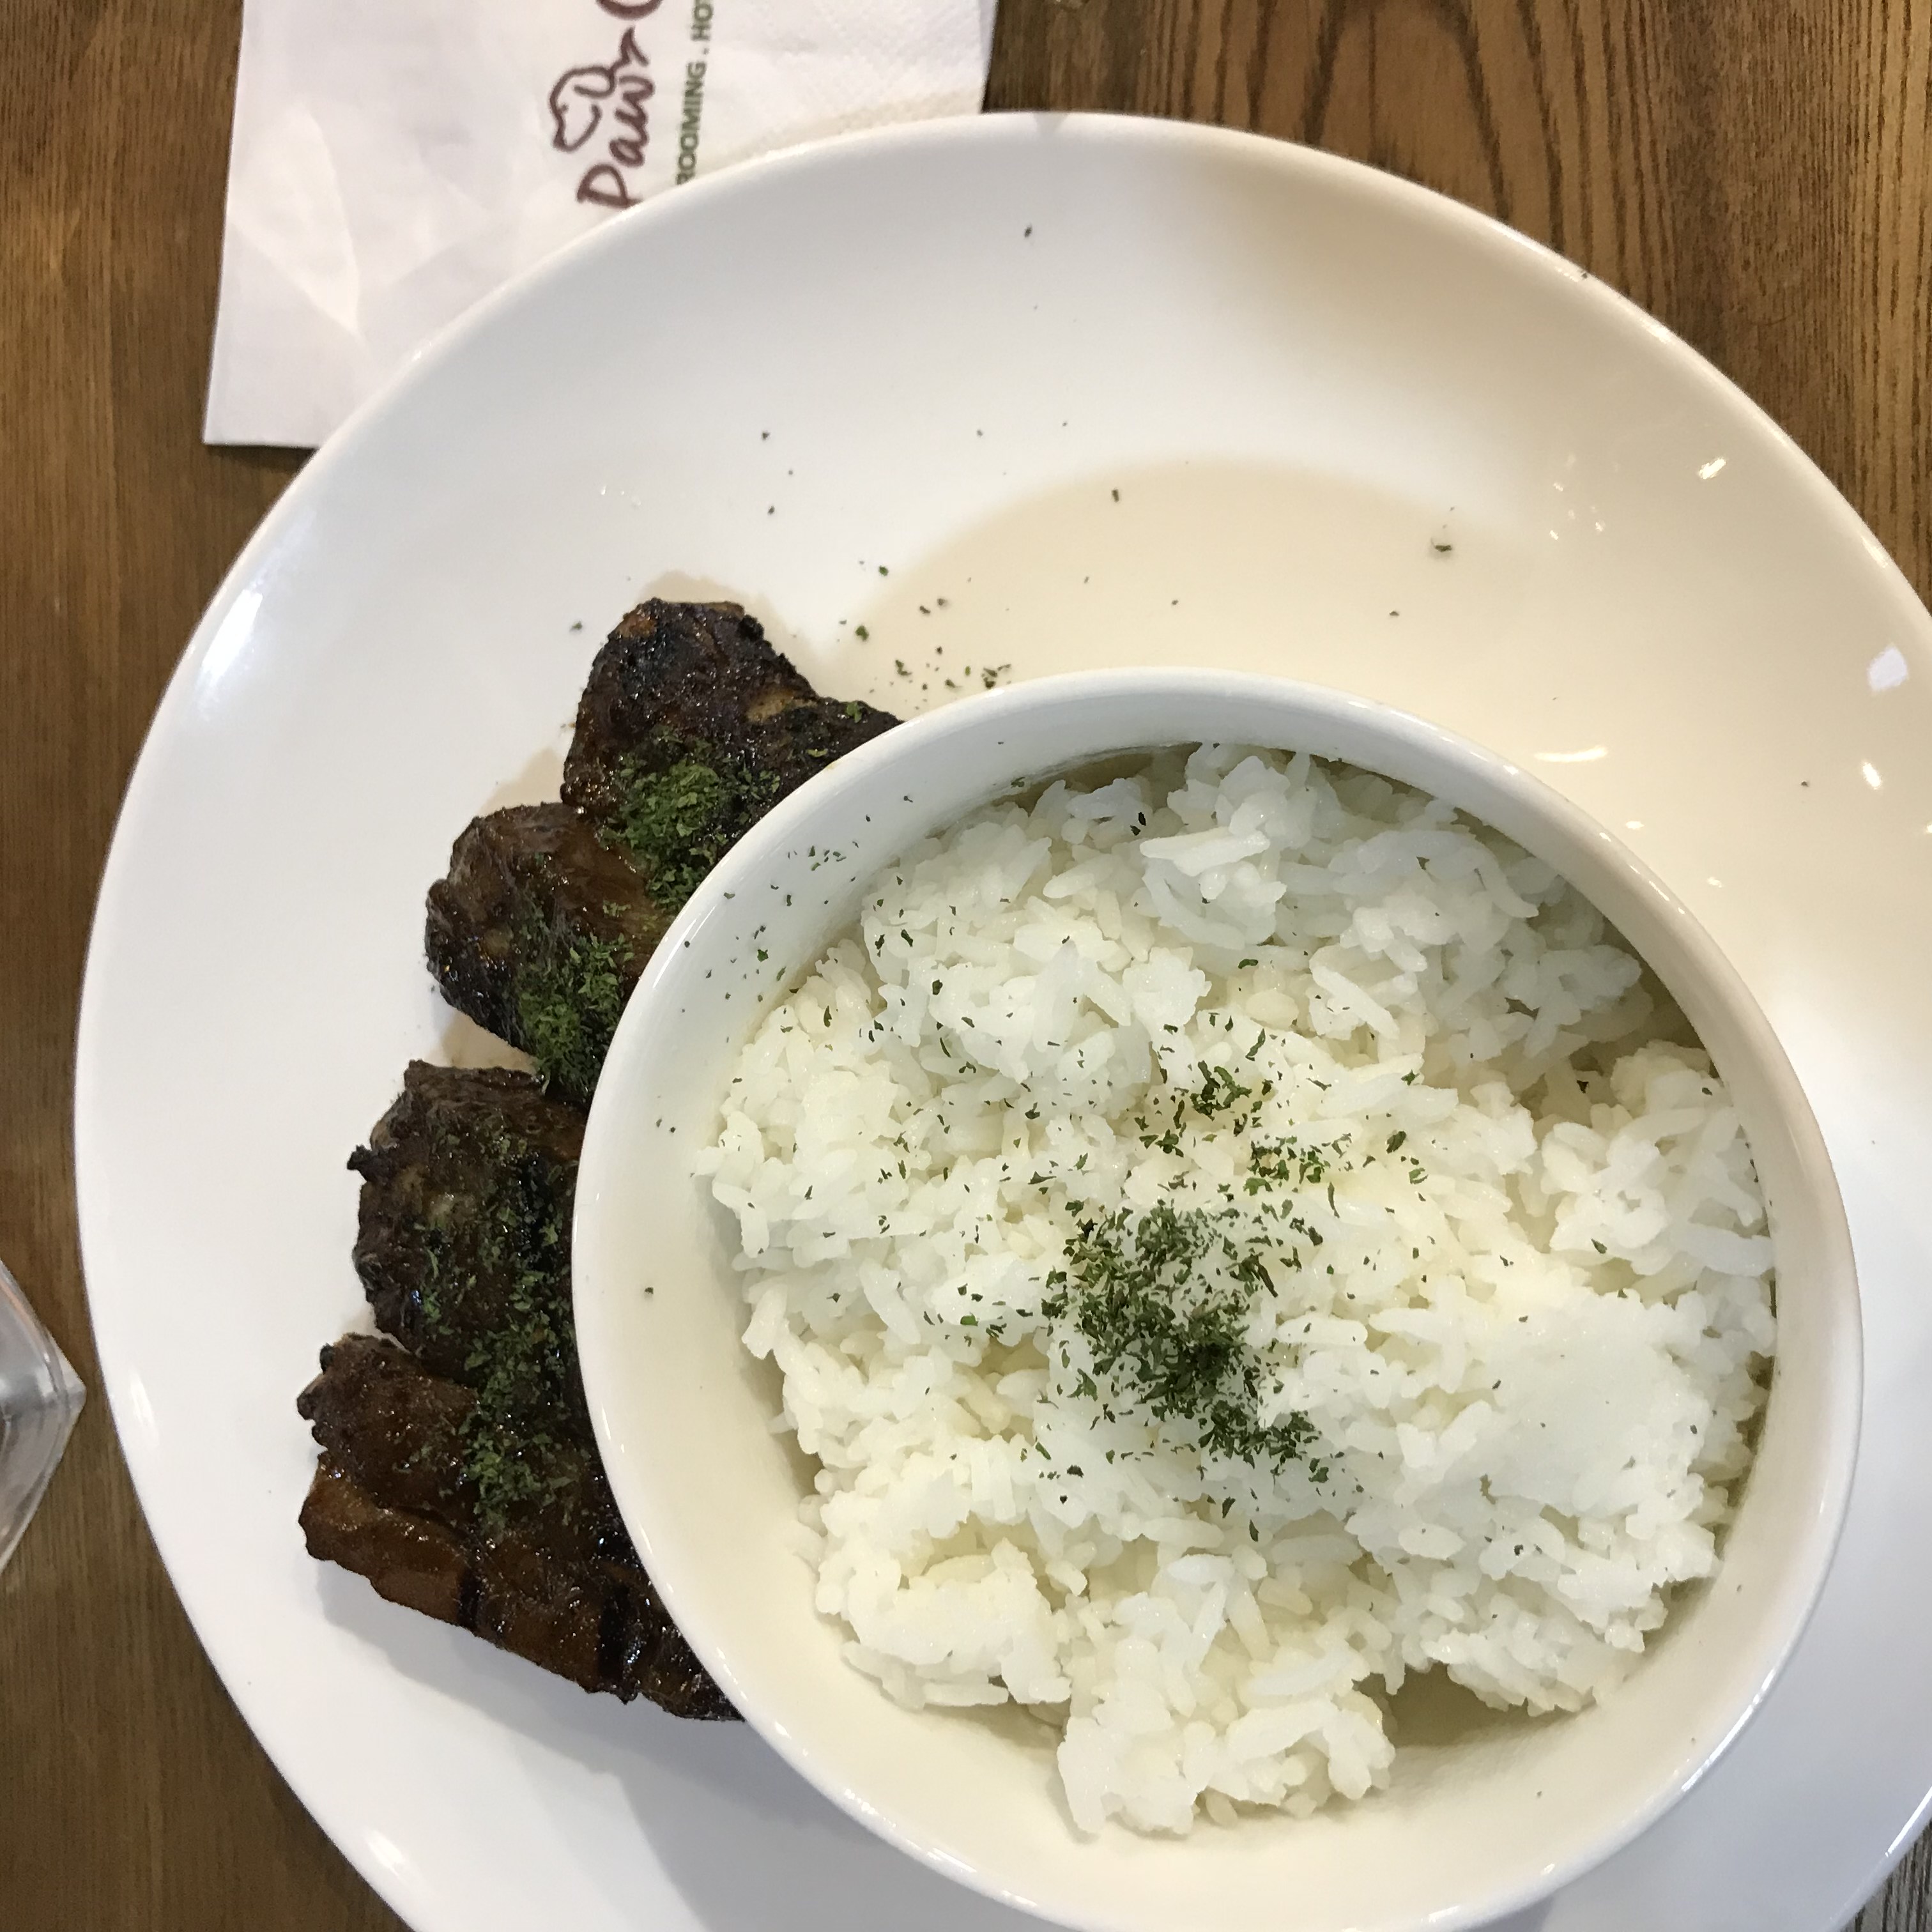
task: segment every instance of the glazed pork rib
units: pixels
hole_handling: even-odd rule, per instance
[[[472,1390],[430,1374],[402,1351],[378,1337],[350,1336],[322,1352],[322,1372],[298,1402],[322,1451],[300,1520],[310,1554],[358,1572],[388,1599],[471,1631],[592,1691],[608,1691],[627,1700],[642,1694],[676,1716],[722,1720],[736,1714],[690,1652],[663,1608],[622,1528],[593,1448],[568,1442],[548,1456],[544,1491],[500,1519],[483,1508],[468,1464],[472,1447],[465,1430],[478,1402]]]
[[[584,1117],[521,1072],[442,1068],[417,1061],[406,1070],[403,1091],[349,1163],[362,1178],[355,1262],[383,1339],[350,1336],[322,1352],[322,1372],[298,1402],[323,1452],[301,1520],[311,1553],[362,1574],[384,1597],[470,1630],[591,1690],[648,1696],[680,1715],[732,1715],[665,1616],[619,1518],[595,1445],[579,1379],[569,1298],[569,1232]]]
[[[531,1076],[498,1070],[457,1070],[416,1061],[406,1068],[402,1093],[348,1162],[362,1179],[354,1260],[380,1330],[412,1352],[430,1373],[464,1382],[475,1377],[468,1364],[479,1349],[496,1357],[520,1325],[568,1340],[569,1227],[585,1118],[577,1108],[547,1095]],[[588,1428],[572,1356],[566,1401],[574,1427]]]
[[[738,606],[648,602],[629,612],[598,653],[581,703],[561,802],[499,811],[473,821],[454,844],[448,874],[429,892],[425,950],[449,1003],[532,1058],[534,1074],[410,1065],[400,1096],[349,1162],[363,1181],[354,1262],[382,1337],[349,1336],[322,1352],[322,1372],[298,1402],[322,1451],[301,1520],[310,1553],[358,1572],[388,1599],[461,1627],[581,1684],[698,1718],[735,1716],[667,1616],[619,1519],[590,1427],[577,1362],[569,1298],[569,1230],[584,1116],[618,1015],[650,953],[694,884],[764,812],[826,764],[896,722],[872,706],[821,699]]]
[[[763,812],[826,764],[897,722],[872,706],[821,698],[738,605],[678,604],[652,599],[627,614],[598,653],[584,693],[559,804],[515,808],[476,820],[455,843],[448,874],[429,893],[425,946],[433,974],[450,1004],[531,1057],[548,1089],[586,1106],[618,1015],[666,925],[698,880]]]
[[[600,839],[590,822],[570,806],[555,802],[502,810],[474,820],[454,843],[448,874],[428,893],[425,946],[430,967],[446,1000],[490,1032],[530,1055],[552,1091],[586,1107],[624,1003],[670,919],[622,851]]]
[[[896,724],[896,718],[863,703],[824,699],[766,639],[760,626],[735,604],[674,604],[652,598],[635,607],[616,627],[595,661],[583,695],[561,788],[565,802],[579,808],[641,869],[663,904],[680,904],[698,880],[766,810],[831,761]]]

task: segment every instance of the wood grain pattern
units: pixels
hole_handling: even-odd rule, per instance
[[[95,1394],[46,1507],[0,1584],[0,1918],[12,1932],[374,1932],[398,1924],[322,1839],[252,1743],[199,1650],[147,1538],[99,1396],[76,1254],[68,1130],[74,1018],[92,898],[118,797],[155,700],[202,602],[299,461],[286,453],[206,451],[198,431],[214,303],[239,0],[13,0],[0,96],[0,1246]],[[988,106],[1129,110],[1217,121],[1321,144],[1444,189],[1551,243],[1660,314],[1762,402],[1848,495],[1924,595],[1932,568],[1932,3],[1844,0],[1003,0]],[[1858,1922],[1859,1932],[1932,1932],[1932,1861],[1923,1845]]]
[[[99,1392],[76,1256],[68,1120],[74,1018],[94,889],[123,784],[171,665],[228,561],[297,466],[295,457],[211,454],[197,434],[215,290],[238,9],[180,0],[16,0],[0,74],[0,1249],[90,1388],[90,1401],[46,1504],[0,1582],[0,1923],[28,1932],[280,1928],[369,1932],[397,1924],[314,1828],[254,1744],[202,1657],[145,1532]]]

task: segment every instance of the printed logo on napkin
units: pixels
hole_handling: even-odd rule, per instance
[[[974,111],[985,83],[994,0],[245,0],[219,307],[205,434],[212,442],[314,445],[438,329],[521,269],[641,202],[737,160],[857,128]]]
[[[698,170],[714,14],[713,0],[692,0],[688,25],[671,31],[662,0],[594,0],[598,12],[619,26],[615,51],[608,59],[572,67],[559,77],[548,95],[554,148],[585,161],[574,189],[578,201],[616,210],[633,206],[667,174],[675,184],[688,181]]]

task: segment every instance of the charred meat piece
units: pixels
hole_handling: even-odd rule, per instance
[[[490,1031],[530,1054],[546,1087],[586,1106],[623,1004],[670,917],[622,851],[569,806],[554,804],[511,808],[473,820],[454,844],[448,875],[430,889],[425,944],[430,968],[448,1001]]]
[[[311,1553],[358,1571],[391,1600],[460,1625],[591,1689],[648,1696],[680,1715],[732,1714],[668,1619],[617,1516],[585,1414],[569,1304],[569,1228],[584,1117],[524,1074],[411,1064],[400,1095],[350,1163],[363,1178],[356,1262],[380,1325],[416,1354],[373,1337],[349,1337],[322,1354],[322,1372],[298,1402],[324,1452],[301,1519]]]
[[[412,1351],[432,1374],[478,1387],[512,1352],[528,1356],[535,1384],[522,1406],[542,1406],[560,1393],[562,1416],[589,1439],[570,1329],[568,1234],[584,1118],[576,1108],[548,1096],[531,1076],[496,1070],[455,1070],[414,1062],[405,1071],[403,1092],[348,1163],[363,1178],[354,1261],[380,1329]]]
[[[323,1452],[300,1520],[310,1554],[363,1574],[383,1597],[473,1632],[591,1690],[648,1697],[674,1714],[706,1719],[735,1716],[665,1612],[623,1529],[593,1449],[572,1442],[552,1444],[543,1454],[544,1486],[508,1511],[488,1508],[474,1466],[476,1394],[457,1383],[433,1376],[401,1351],[375,1337],[350,1336],[321,1352],[322,1372],[298,1401]]]
[[[388,1600],[444,1622],[474,1628],[475,1610],[472,1565],[461,1539],[442,1524],[400,1508],[382,1505],[326,1455],[320,1460],[298,1518],[309,1553],[318,1561],[333,1562],[366,1578]]]
[[[824,699],[765,638],[760,626],[736,604],[682,604],[650,599],[634,608],[618,625],[596,659],[582,700],[562,787],[564,801],[581,809],[634,862],[658,904],[675,908],[748,827],[775,803],[832,760],[894,725],[896,718],[865,704]]]
[[[869,706],[822,700],[738,607],[650,602],[629,613],[599,653],[582,701],[560,803],[502,810],[471,824],[428,898],[426,942],[430,965],[450,1004],[532,1058],[536,1076],[410,1066],[402,1095],[349,1164],[364,1180],[356,1262],[380,1326],[400,1344],[353,1336],[322,1352],[322,1372],[298,1403],[324,1451],[302,1519],[311,1553],[358,1570],[386,1598],[468,1628],[577,1682],[698,1718],[734,1715],[668,1618],[617,1516],[585,1414],[568,1298],[568,1234],[583,1118],[622,1006],[676,910],[704,873],[761,814],[818,769],[896,722]]]
[[[596,1456],[581,1389],[569,1292],[569,1237],[582,1121],[576,1110],[548,1098],[530,1077],[502,1072],[463,1072],[416,1064],[406,1072],[404,1091],[350,1164],[364,1175],[356,1258],[380,1326],[416,1348],[426,1369],[466,1388],[472,1399],[460,1420],[464,1458],[478,1510],[491,1522],[528,1509],[572,1478],[577,1460]]]
[[[454,844],[448,874],[429,892],[425,946],[432,971],[449,1003],[530,1056],[547,1090],[586,1106],[623,1004],[674,914],[704,874],[759,816],[825,764],[897,722],[870,706],[822,699],[739,606],[648,601],[625,616],[598,656],[582,699],[560,804],[514,808],[475,820]]]

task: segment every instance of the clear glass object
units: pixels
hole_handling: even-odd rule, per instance
[[[84,1388],[56,1342],[40,1322],[10,1273],[0,1264],[0,1570],[10,1560],[58,1462],[84,1400]]]

